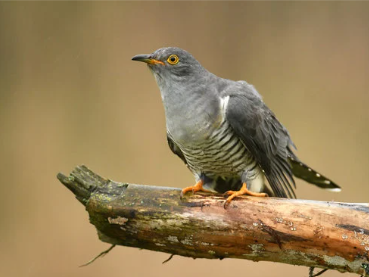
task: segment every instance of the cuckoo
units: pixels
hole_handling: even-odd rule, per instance
[[[233,198],[244,194],[260,197],[272,196],[287,198],[296,198],[294,176],[304,180],[321,188],[336,191],[340,190],[339,186],[301,161],[293,151],[295,147],[286,128],[279,122],[275,115],[264,103],[261,96],[253,86],[245,81],[234,81],[218,77],[207,70],[187,51],[174,47],[165,47],[157,50],[151,54],[143,54],[134,56],[131,60],[145,62],[153,74],[159,88],[165,112],[168,144],[173,153],[180,157],[194,175],[196,180],[196,185],[182,189],[181,198],[186,192],[208,191],[224,193],[227,198],[224,204],[225,208],[230,204]]]

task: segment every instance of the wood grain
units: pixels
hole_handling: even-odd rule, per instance
[[[164,252],[188,257],[213,259],[236,258],[257,261],[270,261],[290,264],[333,269],[343,272],[351,272],[363,275],[367,274],[369,259],[369,205],[273,198],[239,197],[233,201],[226,210],[223,206],[225,200],[222,195],[201,193],[187,196],[180,201],[180,189],[120,183],[102,178],[84,166],[79,166],[67,177],[58,173],[58,179],[75,194],[78,200],[85,205],[90,217],[90,222],[96,227],[100,239],[107,243]]]

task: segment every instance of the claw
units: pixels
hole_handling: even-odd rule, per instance
[[[184,195],[185,194],[190,191],[192,191],[193,194],[198,191],[203,191],[207,192],[207,190],[203,189],[203,181],[201,180],[199,181],[193,186],[187,187],[183,189],[182,190],[180,195],[180,199],[182,199]]]
[[[229,201],[228,203],[227,199],[224,203],[224,209],[227,209],[230,203]]]
[[[238,196],[246,194],[251,196],[260,197],[267,197],[269,196],[265,193],[256,193],[248,190],[247,187],[246,183],[243,183],[243,184],[240,190],[238,191],[228,191],[223,194],[225,196],[230,195],[226,200],[224,204],[224,209],[226,209],[229,205],[231,203],[232,199]]]

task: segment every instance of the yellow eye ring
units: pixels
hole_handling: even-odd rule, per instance
[[[173,54],[169,56],[167,60],[168,63],[172,65],[174,65],[178,63],[179,61],[179,59],[177,55]]]

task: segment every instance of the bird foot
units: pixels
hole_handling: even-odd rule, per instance
[[[182,190],[180,195],[180,199],[182,199],[184,195],[185,194],[190,191],[192,191],[193,194],[198,191],[201,191],[208,192],[207,190],[203,189],[203,181],[201,180],[199,181],[193,186],[187,187],[183,189]]]
[[[240,190],[238,191],[233,191],[231,190],[224,193],[224,196],[228,196],[224,204],[224,208],[226,209],[229,205],[231,203],[232,199],[238,196],[246,194],[247,195],[258,197],[267,197],[269,196],[265,193],[259,193],[253,192],[248,190],[247,187],[246,183],[243,183],[243,184]]]

